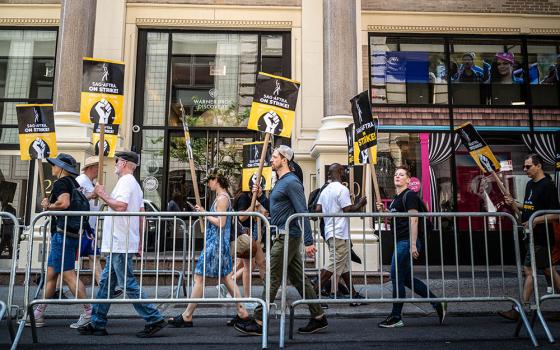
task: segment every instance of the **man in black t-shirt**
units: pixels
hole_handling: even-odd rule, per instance
[[[559,209],[558,192],[553,182],[548,175],[543,172],[543,161],[541,157],[535,154],[530,154],[525,158],[523,170],[531,180],[527,183],[525,193],[523,204],[515,202],[511,196],[506,196],[505,200],[508,205],[516,205],[522,212],[521,220],[525,229],[528,229],[529,219],[535,212],[541,210],[550,210]],[[536,267],[544,271],[546,275],[551,276],[553,282],[556,290],[560,290],[560,276],[556,270],[556,266],[550,266],[550,252],[554,245],[554,231],[551,223],[557,220],[557,215],[542,215],[534,219],[533,224],[533,230],[535,257]],[[531,258],[528,242],[527,240],[526,245],[527,250],[524,263],[524,267],[525,281],[523,293],[523,302],[528,303],[533,291],[533,279],[531,265]],[[510,311],[499,312],[499,315],[505,318],[516,321],[519,319],[519,312],[513,307]]]
[[[51,237],[50,250],[48,256],[44,298],[48,299],[54,296],[58,277],[62,273],[62,278],[73,294],[77,290],[77,298],[86,299],[86,292],[84,284],[77,277],[75,269],[76,252],[79,246],[79,236],[67,232],[67,222],[64,217],[51,217]],[[53,189],[49,198],[44,198],[40,204],[44,211],[63,211],[70,210],[72,192],[74,187],[79,188],[78,184],[74,178],[78,173],[75,159],[67,154],[61,153],[55,158],[46,159],[52,166],[52,176],[58,179],[53,183]],[[77,328],[90,322],[91,314],[91,304],[83,304],[84,312],[80,317],[78,321],[70,325],[71,328]],[[38,304],[34,311],[35,324],[38,328],[44,326],[44,314],[47,304]],[[29,319],[25,325],[30,325]]]

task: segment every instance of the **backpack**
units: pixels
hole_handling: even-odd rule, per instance
[[[317,204],[320,197],[321,192],[331,183],[327,182],[320,188],[316,189],[311,192],[309,196],[308,201],[307,209],[309,213],[313,213],[315,212],[315,208]],[[318,220],[317,219],[316,216],[315,218],[309,218],[314,221]]]
[[[66,234],[70,237],[75,238],[79,238],[80,232],[80,228],[85,231],[89,226],[89,216],[67,216],[67,219],[61,218],[57,218],[57,226],[60,230],[64,230],[64,226],[66,226]],[[90,211],[89,202],[79,187],[76,186],[72,180],[67,180],[71,182],[72,191],[70,194],[70,204],[66,211]]]
[[[418,217],[418,237],[424,234],[427,234],[426,238],[429,238],[434,230],[434,227],[431,218],[422,217]],[[418,211],[421,213],[427,213],[429,212],[423,201],[419,199],[419,207]],[[405,193],[402,198],[402,203],[404,208],[408,213],[408,209],[406,207],[406,195],[413,190],[408,189]],[[426,228],[426,232],[424,232],[424,225]],[[425,225],[423,224],[425,220]]]

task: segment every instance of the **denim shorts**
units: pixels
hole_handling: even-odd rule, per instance
[[[48,259],[47,266],[53,268],[55,272],[60,273],[62,265],[63,249],[64,234],[57,232],[52,235],[51,241],[51,245],[49,254]],[[74,270],[77,251],[79,244],[79,238],[71,238],[67,236],[65,239],[64,256],[64,264],[62,271]]]

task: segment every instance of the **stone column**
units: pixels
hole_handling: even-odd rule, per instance
[[[82,75],[82,58],[87,56],[91,57],[93,53],[93,45],[96,9],[96,0],[82,0],[78,1],[66,0],[61,0],[61,17],[58,38],[56,64],[55,78],[53,98],[54,108],[55,112],[70,112],[79,113],[80,105],[80,98]]]

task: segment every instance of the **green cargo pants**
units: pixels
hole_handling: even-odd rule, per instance
[[[287,276],[290,282],[298,291],[301,296],[303,296],[303,291],[305,287],[305,295],[306,299],[317,299],[316,294],[308,278],[303,273],[303,262],[301,252],[301,246],[302,242],[301,237],[297,237],[289,236],[288,249],[288,261]],[[270,302],[273,302],[280,287],[282,282],[282,275],[285,235],[282,235],[275,239],[271,248],[270,257]],[[316,317],[323,314],[323,310],[319,304],[308,304],[309,309],[312,317]],[[255,310],[254,317],[257,320],[262,320],[262,306],[259,305]],[[266,289],[263,289],[262,299],[266,301]]]

